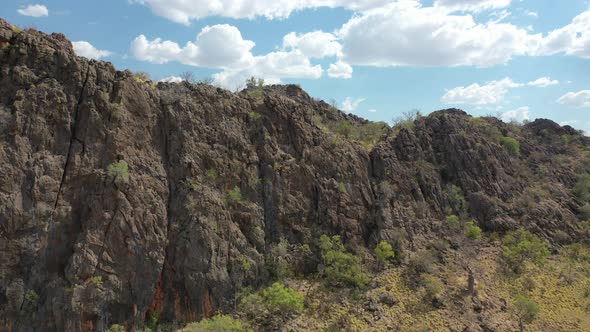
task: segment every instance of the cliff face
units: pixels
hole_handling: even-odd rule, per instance
[[[576,214],[584,202],[577,201],[570,192],[580,174],[587,170],[586,156],[587,140],[571,128],[540,119],[519,128],[492,118],[474,119],[459,110],[440,111],[389,132],[371,149],[326,130],[316,118],[349,123],[354,128],[367,124],[364,120],[334,111],[328,104],[314,100],[296,86],[276,86],[237,94],[211,86],[142,82],[130,72],[117,71],[112,65],[75,56],[69,41],[61,34],[48,35],[31,30],[16,33],[7,22],[0,20],[0,330],[29,331],[99,331],[113,323],[135,324],[155,309],[162,319],[192,321],[232,307],[235,294],[243,285],[256,285],[269,278],[263,264],[274,243],[284,238],[293,245],[307,243],[314,251],[320,234],[340,234],[350,247],[371,248],[379,241],[404,238],[403,246],[412,251],[436,236],[447,213],[466,213],[475,219],[486,231],[502,231],[524,227],[555,243],[582,236]],[[497,140],[507,135],[520,141],[520,153],[511,152]],[[128,165],[128,175],[115,171],[113,165]],[[313,273],[313,261],[303,269]]]

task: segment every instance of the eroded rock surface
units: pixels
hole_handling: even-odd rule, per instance
[[[461,110],[445,110],[417,119],[412,126],[388,132],[372,150],[323,129],[313,118],[318,116],[359,126],[367,121],[335,111],[327,103],[316,101],[295,85],[266,87],[260,97],[244,92],[237,94],[207,85],[140,82],[128,71],[118,71],[110,64],[75,56],[70,42],[61,34],[48,35],[31,30],[16,33],[7,22],[0,20],[0,331],[99,331],[116,322],[131,327],[155,310],[163,320],[192,321],[232,307],[236,291],[245,285],[258,285],[266,279],[265,256],[280,238],[292,244],[309,244],[314,252],[320,234],[340,234],[351,248],[371,248],[380,240],[406,239],[403,245],[414,251],[439,232],[446,214],[465,211],[487,231],[504,231],[522,226],[552,241],[582,237],[576,213],[582,204],[570,194],[578,175],[588,169],[580,152],[587,147],[587,140],[571,128],[541,119],[519,128],[493,119],[473,119]],[[521,144],[521,154],[511,153],[491,136],[515,136]],[[123,160],[128,166],[128,181],[109,172],[109,165]],[[465,207],[457,206],[457,194],[465,198]],[[563,144],[563,136],[573,137],[574,142]]]

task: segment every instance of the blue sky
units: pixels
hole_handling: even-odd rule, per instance
[[[426,113],[442,108],[459,107],[474,115],[499,114],[505,119],[530,120],[543,117],[590,132],[590,2],[586,0],[252,0],[167,0],[41,1],[3,0],[0,17],[22,27],[33,26],[45,32],[63,32],[73,41],[77,54],[113,62],[117,68],[149,72],[154,80],[173,79],[184,71],[193,71],[197,77],[214,77],[215,84],[234,90],[250,75],[263,77],[269,82],[298,83],[313,96],[327,100],[335,99],[343,109],[369,119],[387,121],[410,109],[419,109]]]

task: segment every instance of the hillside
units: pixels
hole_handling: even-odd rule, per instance
[[[363,330],[510,331],[519,326],[511,308],[515,293],[525,292],[542,307],[530,330],[555,331],[589,331],[590,289],[588,251],[590,208],[590,141],[574,129],[542,118],[523,125],[502,122],[495,118],[475,118],[458,109],[436,111],[426,116],[418,115],[391,128],[342,113],[294,85],[257,87],[235,93],[205,84],[154,83],[128,71],[117,71],[111,64],[77,57],[65,35],[18,29],[0,19],[0,331],[103,331],[115,323],[130,328],[152,322],[185,324],[220,313],[235,313],[258,330]],[[254,291],[265,287],[277,279],[307,294],[304,311],[260,322],[266,313],[251,316],[237,305],[246,286]],[[322,280],[327,263],[320,241],[322,235],[339,235],[347,251],[354,254],[371,277],[364,287],[328,287]],[[526,272],[513,277],[498,270],[507,233],[524,228],[547,246],[551,254],[543,266],[525,256]],[[382,241],[392,244],[395,256],[377,268],[373,249]],[[418,283],[426,276],[440,281],[442,289],[423,302],[428,283]],[[463,228],[475,226],[484,232],[479,236],[463,236]],[[377,301],[383,294],[397,298],[389,306]],[[468,287],[470,276],[476,280],[478,290]]]

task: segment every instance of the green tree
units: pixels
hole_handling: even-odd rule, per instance
[[[546,259],[549,255],[549,250],[546,243],[535,235],[523,229],[518,229],[520,230],[510,232],[504,237],[501,258],[506,267],[511,271],[518,274],[524,271],[526,262],[531,262],[537,264],[543,264]]]
[[[524,332],[524,328],[525,324],[529,324],[537,317],[539,310],[539,305],[531,299],[525,296],[521,295],[515,298],[514,303],[514,311],[519,321],[519,327],[521,332]]]
[[[376,247],[375,250],[375,254],[378,262],[379,268],[381,268],[395,256],[395,254],[392,247],[389,243],[385,241],[381,241]]]
[[[322,255],[324,266],[323,274],[329,283],[335,286],[340,285],[362,288],[366,286],[369,281],[369,277],[364,272],[359,260],[355,255],[346,252],[345,248],[339,236],[330,237],[326,235],[322,235],[320,239],[320,247],[322,251]]]
[[[218,314],[208,319],[204,319],[199,322],[189,324],[181,331],[186,332],[249,332],[253,331],[248,325],[228,315]]]

